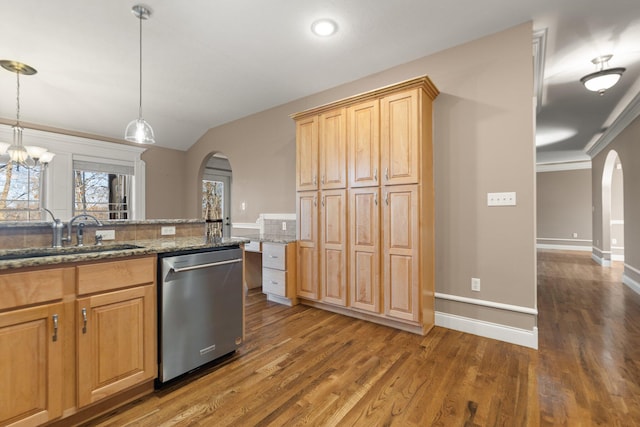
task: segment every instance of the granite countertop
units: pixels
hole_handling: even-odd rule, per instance
[[[102,226],[127,225],[143,225],[166,224],[203,224],[206,222],[202,219],[149,219],[147,220],[101,220]],[[24,228],[37,227],[51,227],[52,221],[15,222],[8,221],[0,222],[0,228],[11,228],[20,227]],[[90,226],[96,225],[92,223],[87,224]],[[66,226],[67,221],[64,222]]]
[[[70,247],[57,249],[51,248],[18,249],[0,250],[0,270],[4,270],[29,267],[100,260],[106,259],[153,254],[221,247],[229,247],[248,242],[248,238],[227,238],[215,243],[208,242],[202,237],[186,237],[182,238],[143,240],[120,242],[99,246]]]
[[[289,236],[281,234],[261,234],[258,233],[254,234],[250,234],[245,236],[239,237],[247,240],[274,243],[279,243],[284,244],[291,243],[297,241],[296,236]]]

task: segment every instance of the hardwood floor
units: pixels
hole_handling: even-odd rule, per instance
[[[250,292],[247,302],[247,340],[239,351],[216,366],[201,370],[189,379],[173,385],[91,422],[87,426],[280,426],[284,425],[341,426],[523,426],[640,425],[640,297],[620,283],[621,267],[603,268],[592,262],[588,253],[538,252],[539,351],[437,327],[423,337],[304,306],[291,308],[267,302],[261,293]]]

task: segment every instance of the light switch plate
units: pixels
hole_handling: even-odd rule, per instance
[[[516,206],[516,192],[500,192],[498,193],[487,193],[487,206]]]
[[[162,226],[161,229],[161,235],[175,235],[175,226]]]

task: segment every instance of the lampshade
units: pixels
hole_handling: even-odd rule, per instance
[[[595,65],[599,66],[599,70],[593,73],[586,75],[579,80],[584,84],[585,88],[593,92],[597,92],[602,95],[619,81],[625,69],[620,67],[616,68],[604,69],[605,63],[606,65],[613,55],[605,55],[593,59],[592,61]]]
[[[39,161],[40,163],[45,165],[51,162],[51,160],[55,157],[55,153],[49,152],[51,151],[46,151],[40,156]]]
[[[150,125],[141,117],[137,119],[130,122],[127,127],[125,133],[125,140],[142,144],[151,144],[155,143],[153,131]]]

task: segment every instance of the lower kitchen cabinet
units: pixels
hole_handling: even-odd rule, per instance
[[[37,426],[52,422],[58,425],[74,425],[153,389],[152,381],[157,375],[156,328],[156,255],[141,257],[73,264],[47,268],[39,267],[0,271],[0,386],[0,426]]]
[[[388,186],[384,188],[383,222],[383,267],[384,311],[386,316],[402,320],[416,322],[420,319],[420,248],[419,219],[419,190],[417,185],[405,185],[401,186]]]
[[[321,301],[341,306],[347,306],[347,205],[346,190],[321,190],[320,217],[320,269]]]
[[[349,263],[350,269],[349,291],[351,307],[368,312],[377,314],[381,312],[380,247],[380,214],[379,197],[380,191],[379,187],[352,188],[349,192],[350,201],[349,212],[349,228],[350,232],[349,247]]]
[[[318,211],[317,207],[318,199],[318,191],[297,192],[298,243],[297,270],[297,297],[306,298],[312,300],[319,300],[319,282],[318,271],[319,267],[318,256]]]
[[[296,242],[284,243],[262,242],[262,292],[266,294],[269,300],[291,306],[297,304],[296,291]]]
[[[77,322],[78,328],[78,406],[82,407],[110,396],[135,385],[154,378],[157,374],[155,338],[155,288],[152,284],[112,292],[104,293],[78,299],[76,303],[78,313],[80,317]]]
[[[2,385],[0,391],[0,426],[33,426],[40,425],[58,417],[62,414],[62,401],[63,367],[62,363],[63,347],[63,331],[58,328],[60,316],[63,310],[61,303],[56,303],[21,309],[0,313],[0,381]]]

